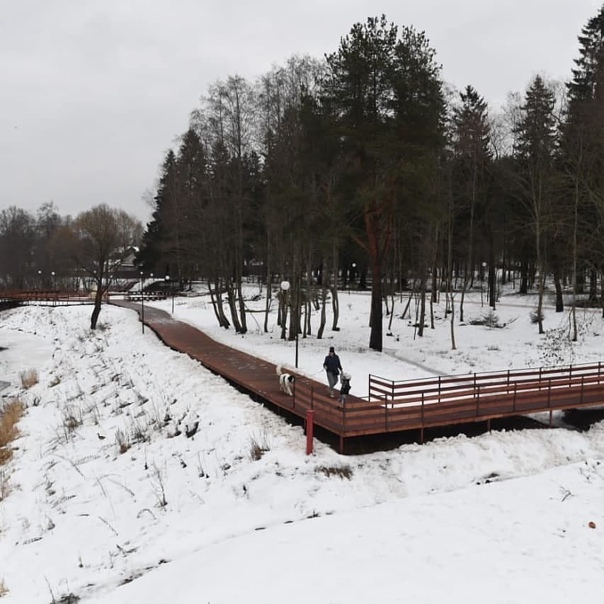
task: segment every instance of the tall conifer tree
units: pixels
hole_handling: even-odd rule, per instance
[[[382,283],[384,263],[391,247],[394,219],[403,202],[419,204],[426,203],[429,195],[429,170],[443,144],[443,125],[444,103],[439,66],[425,36],[408,27],[399,28],[382,17],[368,19],[365,24],[356,23],[348,35],[342,38],[337,52],[327,56],[328,69],[323,100],[332,108],[339,127],[345,173],[347,198],[362,219],[364,230],[355,237],[370,255],[372,272],[371,328],[369,347],[375,350],[382,350]],[[422,271],[428,273],[427,261]]]

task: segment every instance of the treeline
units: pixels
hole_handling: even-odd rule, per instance
[[[557,87],[536,75],[524,93],[511,98],[504,117],[491,115],[486,101],[473,86],[449,95],[428,39],[411,27],[398,27],[382,17],[354,25],[335,51],[322,61],[296,57],[252,82],[232,76],[211,86],[193,116],[177,150],[166,153],[154,201],[154,213],[144,235],[140,259],[147,270],[163,271],[182,280],[206,278],[219,310],[224,296],[230,317],[217,310],[220,322],[245,332],[245,307],[241,286],[245,272],[261,270],[264,280],[285,279],[292,283],[291,300],[299,300],[291,314],[290,334],[302,329],[303,304],[311,304],[310,288],[319,289],[320,336],[325,325],[325,299],[336,295],[337,278],[371,277],[372,307],[370,348],[382,350],[382,306],[385,289],[411,287],[421,297],[420,336],[431,297],[445,291],[451,308],[458,294],[458,318],[463,320],[464,295],[477,275],[486,275],[490,303],[495,304],[498,284],[518,274],[520,293],[534,287],[539,294],[538,323],[542,333],[542,302],[546,278],[551,278],[556,287],[558,310],[562,310],[562,287],[569,284],[576,295],[585,285],[595,301],[603,266],[604,157],[604,7],[582,29],[576,66],[566,87]]]
[[[0,212],[0,289],[71,291],[85,291],[93,295],[94,305],[91,317],[91,329],[96,328],[104,295],[116,277],[115,273],[134,246],[139,244],[144,229],[139,221],[122,210],[114,209],[102,204],[79,214],[76,218],[60,216],[53,202],[42,204],[35,215],[14,206]]]

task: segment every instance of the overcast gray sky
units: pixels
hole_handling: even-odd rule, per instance
[[[212,82],[237,73],[251,80],[295,54],[319,56],[336,50],[340,40],[355,22],[383,13],[393,22],[425,31],[441,63],[445,80],[459,89],[471,83],[491,104],[503,103],[509,91],[523,91],[532,76],[538,73],[566,81],[578,52],[577,38],[583,25],[603,6],[600,0],[342,0],[1,0],[0,23],[0,209],[15,205],[33,212],[44,202],[54,201],[60,213],[73,215],[100,203],[124,209],[146,222],[151,210],[142,199],[145,190],[153,189],[164,153],[187,128],[188,116]]]

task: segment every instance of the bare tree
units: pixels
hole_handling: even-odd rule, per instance
[[[103,297],[109,286],[114,271],[123,261],[128,253],[130,247],[137,244],[142,234],[142,225],[139,221],[122,210],[113,209],[104,204],[102,204],[78,215],[71,231],[72,237],[72,251],[74,258],[78,265],[88,276],[96,289],[90,327],[95,330],[101,309]]]

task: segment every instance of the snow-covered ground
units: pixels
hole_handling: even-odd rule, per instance
[[[588,431],[536,429],[486,433],[472,438],[463,435],[357,456],[342,456],[317,440],[313,456],[306,456],[303,431],[253,401],[187,357],[165,348],[148,328],[143,335],[135,312],[108,306],[101,313],[101,330],[89,332],[90,307],[27,307],[0,313],[0,380],[11,384],[0,393],[5,401],[18,396],[28,405],[12,462],[0,469],[0,582],[8,591],[1,601],[28,604],[67,602],[69,593],[89,603],[292,603],[417,602],[601,603],[604,595],[604,423],[596,423]],[[351,377],[354,394],[366,395],[368,373],[394,379],[601,360],[604,326],[599,312],[580,312],[580,341],[572,346],[566,337],[570,318],[546,309],[546,335],[539,337],[529,316],[533,303],[517,296],[505,296],[496,312],[501,329],[470,325],[456,326],[457,351],[451,350],[449,328],[442,307],[436,311],[436,328],[419,339],[410,320],[399,318],[406,300],[399,301],[383,354],[368,351],[368,294],[342,293],[340,331],[299,339],[300,371],[323,380],[322,362],[329,346],[334,345]],[[278,363],[294,364],[294,343],[281,341],[272,315],[269,334],[262,333],[260,315],[252,315],[246,336],[217,328],[209,300],[205,296],[175,299],[175,317],[196,325],[218,339]],[[40,382],[26,391],[19,385],[21,371],[37,370]],[[466,308],[467,320],[487,314],[477,293]],[[189,439],[184,433],[198,420],[198,431]],[[171,300],[154,304],[171,312]],[[266,452],[254,460],[254,444]]]

